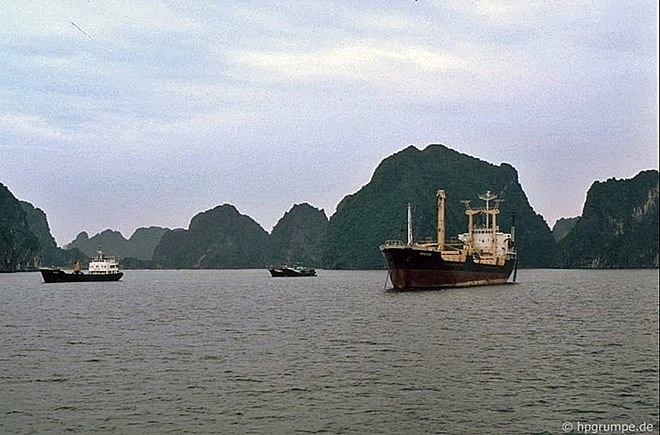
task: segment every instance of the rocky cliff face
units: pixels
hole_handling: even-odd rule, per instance
[[[234,206],[225,204],[194,216],[191,221],[188,230],[177,230],[167,231],[162,237],[159,244],[154,253],[153,262],[156,267],[165,268],[253,268],[266,267],[271,257],[271,251],[269,235],[261,226],[250,217],[240,214]]]
[[[284,215],[273,229],[270,236],[273,249],[273,263],[285,262],[291,263],[298,262],[304,265],[316,267],[322,265],[323,251],[327,230],[328,220],[323,210],[317,209],[306,203],[295,205]]]
[[[464,206],[460,200],[471,200],[474,207],[479,205],[477,197],[487,191],[497,194],[503,201],[500,206],[499,225],[501,230],[509,232],[514,212],[516,217],[516,237],[521,267],[551,267],[556,264],[557,245],[546,222],[531,207],[518,181],[517,171],[508,164],[495,165],[455,151],[441,145],[430,145],[422,151],[411,146],[383,160],[376,170],[370,182],[357,192],[344,198],[338,206],[335,214],[330,218],[324,260],[326,268],[355,269],[385,268],[385,262],[378,248],[387,239],[405,240],[407,223],[407,204],[411,203],[413,209],[414,235],[415,240],[436,239],[437,211],[435,196],[438,189],[445,189],[447,198],[446,215],[447,238],[466,231],[467,223]]]
[[[78,250],[66,251],[58,247],[55,240],[51,234],[46,215],[42,210],[25,201],[19,201],[26,215],[29,229],[37,238],[39,246],[39,265],[44,266],[50,266],[54,265],[61,266],[70,264],[76,260],[85,260],[85,255]]]
[[[595,182],[588,192],[582,215],[568,235],[561,240],[561,266],[569,268],[631,268],[658,267],[658,249],[659,244],[658,213],[659,178],[658,171],[643,171],[633,178],[626,180],[611,179],[604,182]]]
[[[38,238],[31,232],[26,213],[18,200],[4,185],[0,183],[0,272],[10,272],[36,269],[40,263],[40,247]]]

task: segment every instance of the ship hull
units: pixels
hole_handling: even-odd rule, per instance
[[[279,268],[269,268],[269,271],[272,277],[307,277],[316,276],[316,272],[315,269],[306,268],[300,269],[285,267]]]
[[[503,284],[507,283],[515,264],[515,259],[507,259],[504,264],[499,266],[483,264],[474,261],[473,257],[468,257],[465,262],[445,261],[442,257],[440,252],[411,248],[398,248],[383,248],[382,251],[387,261],[389,276],[394,288],[399,290],[414,289],[432,289]]]
[[[60,269],[55,269],[43,268],[39,270],[45,283],[81,282],[101,282],[118,281],[123,276],[123,272],[114,273],[94,274],[86,273],[66,272]]]

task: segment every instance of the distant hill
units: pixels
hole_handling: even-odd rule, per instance
[[[84,231],[78,234],[72,242],[65,246],[66,249],[78,249],[84,252],[88,257],[94,257],[101,248],[105,254],[113,256],[120,256],[119,251],[125,247],[127,241],[119,231],[118,231],[108,229],[90,238],[87,232]]]
[[[152,226],[148,228],[138,228],[128,240],[118,231],[108,229],[90,238],[86,232],[79,233],[75,240],[70,243],[65,247],[68,249],[78,249],[82,251],[89,257],[95,256],[99,250],[109,255],[116,256],[122,259],[131,258],[144,261],[148,261],[152,259],[153,253],[162,236],[168,229]]]
[[[346,196],[340,203],[335,214],[330,217],[324,258],[325,268],[352,269],[364,269],[385,268],[385,262],[378,248],[386,239],[405,239],[407,208],[407,203],[412,203],[415,240],[436,239],[437,211],[435,196],[438,189],[445,189],[447,197],[446,230],[447,237],[465,232],[467,227],[465,208],[461,200],[472,200],[474,205],[479,205],[477,196],[489,190],[501,198],[499,225],[502,230],[509,231],[512,221],[512,213],[516,215],[516,241],[519,251],[521,267],[553,267],[556,263],[558,247],[545,221],[531,207],[519,183],[517,171],[510,165],[505,163],[498,166],[452,150],[442,145],[430,145],[423,150],[411,146],[383,160],[376,169],[369,183],[354,194]]]
[[[153,263],[155,267],[164,268],[203,269],[212,269],[253,268],[266,267],[271,257],[271,249],[269,235],[258,223],[248,216],[240,214],[234,206],[228,204],[224,204],[207,211],[200,213],[193,217],[187,230],[180,229],[167,231],[162,237],[153,255]]]
[[[153,254],[162,237],[169,229],[155,226],[151,226],[147,228],[143,227],[137,229],[129,239],[128,244],[127,251],[124,257],[129,257],[144,260],[150,260],[153,258]]]
[[[568,268],[657,268],[659,264],[659,234],[658,221],[659,172],[654,170],[641,172],[632,179],[624,180],[610,179],[604,182],[594,182],[588,192],[581,218],[576,222],[574,228],[560,241],[561,253],[561,266]]]
[[[552,233],[555,240],[559,242],[561,240],[571,231],[579,219],[579,217],[573,217],[571,218],[561,218],[556,221],[552,229]]]
[[[270,236],[272,247],[272,263],[286,262],[293,263],[297,262],[309,266],[321,266],[323,257],[323,249],[327,232],[328,219],[324,211],[313,207],[307,203],[295,205],[281,218],[273,229]]]

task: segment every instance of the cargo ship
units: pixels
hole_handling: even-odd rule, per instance
[[[445,242],[445,210],[446,196],[444,190],[438,190],[436,195],[437,205],[437,242],[417,242],[413,241],[411,210],[408,204],[408,241],[389,240],[379,247],[387,262],[388,274],[394,289],[400,290],[419,289],[436,289],[443,288],[503,284],[508,282],[512,272],[515,280],[517,265],[517,255],[514,243],[515,228],[513,224],[510,233],[499,232],[498,219],[500,199],[489,191],[478,197],[486,203],[484,207],[472,208],[469,201],[460,201],[465,205],[468,224],[466,233],[459,234],[455,241]]]
[[[87,272],[83,271],[79,262],[74,263],[73,268],[70,272],[58,267],[44,268],[40,268],[41,275],[45,283],[77,282],[118,281],[123,275],[123,269],[115,257],[106,256],[99,250],[97,256],[90,260]]]

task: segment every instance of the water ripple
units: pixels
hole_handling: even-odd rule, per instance
[[[0,356],[1,432],[18,433],[68,432],[321,433],[560,433],[564,421],[627,423],[645,421],[658,427],[658,271],[598,271],[520,270],[517,285],[425,292],[399,292],[382,289],[384,272],[322,271],[313,279],[271,279],[265,271],[130,271],[121,283],[42,284],[38,274],[1,274],[0,279],[3,352]]]

